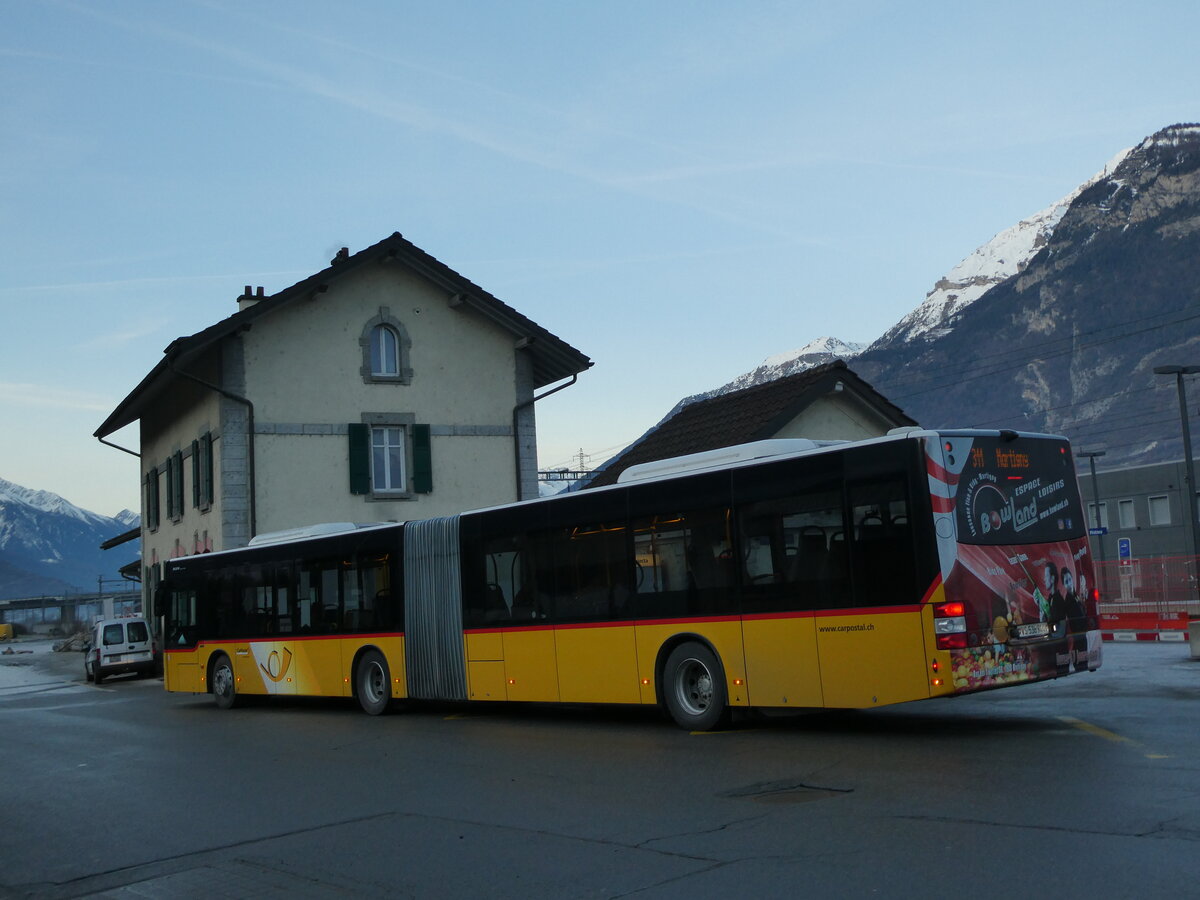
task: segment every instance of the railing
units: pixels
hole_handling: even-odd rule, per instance
[[[1096,564],[1100,601],[1099,608],[1101,629],[1106,640],[1184,640],[1190,615],[1200,617],[1200,602],[1197,557],[1163,557],[1113,561]]]

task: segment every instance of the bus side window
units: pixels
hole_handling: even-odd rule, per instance
[[[170,646],[183,647],[194,646],[198,640],[197,627],[197,597],[196,590],[174,590],[169,593],[168,618],[168,632],[167,641]]]
[[[624,524],[590,524],[551,532],[551,548],[554,574],[551,616],[559,620],[606,620],[626,615],[630,595],[629,556],[626,543],[628,531]]]
[[[742,511],[743,589],[747,611],[756,612],[790,609],[812,609],[844,605],[848,580],[846,558],[842,552],[843,514],[838,490],[816,487],[797,495],[748,505]]]
[[[523,537],[506,536],[485,542],[483,553],[482,589],[472,594],[472,606],[467,610],[470,624],[479,626],[508,621],[514,617],[514,605],[524,586],[522,558]],[[527,614],[523,618],[533,618]]]
[[[681,514],[666,514],[635,521],[633,526],[634,542],[636,614],[640,616],[672,616],[714,612],[732,611],[733,605],[730,595],[733,559],[728,529],[726,510],[706,510]]]
[[[868,606],[911,604],[917,600],[915,596],[916,561],[909,521],[909,509],[904,479],[895,478],[882,481],[852,484],[849,490],[854,531],[851,549],[855,582],[855,599],[857,604]]]

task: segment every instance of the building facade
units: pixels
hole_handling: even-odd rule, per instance
[[[1088,528],[1097,529],[1097,495],[1099,499],[1099,528],[1106,530],[1104,535],[1092,535],[1091,542],[1098,559],[1110,561],[1118,559],[1123,549],[1133,558],[1182,557],[1193,555],[1192,533],[1188,527],[1186,466],[1183,461],[1097,471],[1094,484],[1087,459],[1078,459],[1077,464],[1081,494],[1085,502]],[[1195,503],[1191,512],[1195,516]]]
[[[272,296],[246,288],[233,315],[194,335],[172,342],[164,357],[94,433],[101,440],[136,420],[140,427],[143,586],[148,593],[157,581],[160,563],[170,558],[244,546],[253,536],[325,522],[380,522],[432,517],[537,496],[535,402],[540,388],[575,377],[592,364],[587,357],[397,234],[353,255],[343,249],[327,268]]]

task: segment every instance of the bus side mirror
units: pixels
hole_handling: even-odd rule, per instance
[[[151,604],[152,608],[151,612],[151,616],[155,618],[162,616],[165,605],[165,596],[167,589],[165,584],[160,584],[156,589],[153,595]]]

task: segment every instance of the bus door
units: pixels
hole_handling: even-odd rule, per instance
[[[351,690],[343,669],[343,641],[338,638],[343,632],[343,603],[341,595],[344,584],[343,561],[340,555],[304,561],[297,574],[296,605],[297,638],[290,646],[290,662],[299,693],[327,696],[350,696]]]
[[[930,696],[921,613],[922,590],[917,581],[918,561],[906,472],[849,479],[847,486],[847,529],[843,534],[830,536],[841,566],[848,564],[850,579],[840,597],[832,597],[830,607],[816,614],[815,625],[825,706],[860,709]],[[848,454],[847,473],[854,473],[854,457]]]
[[[522,533],[498,535],[484,540],[482,547],[483,571],[471,579],[474,585],[464,608],[465,643],[469,697],[478,700],[513,700],[535,702],[552,702],[559,700],[557,662],[554,631],[547,616],[549,597],[538,576],[549,577],[549,573],[539,573],[536,558],[537,541]]]
[[[742,623],[749,701],[753,706],[794,708],[819,707],[824,704],[821,672],[819,667],[814,613],[842,595],[846,581],[845,560],[835,554],[839,545],[830,543],[842,530],[841,494],[836,488],[818,487],[786,497],[747,504],[741,508],[739,553],[742,587]]]
[[[292,609],[295,592],[289,578],[291,567],[253,564],[241,567],[237,580],[245,640],[235,641],[231,654],[239,693],[256,694],[297,694],[296,669],[293,665],[294,652],[291,640],[280,640],[281,633],[290,637],[292,628]]]
[[[632,597],[628,528],[624,520],[570,526],[554,530],[547,536],[553,569],[554,586],[547,615],[555,622],[554,637],[559,693],[563,702],[637,703],[641,700],[634,626],[627,619]]]

